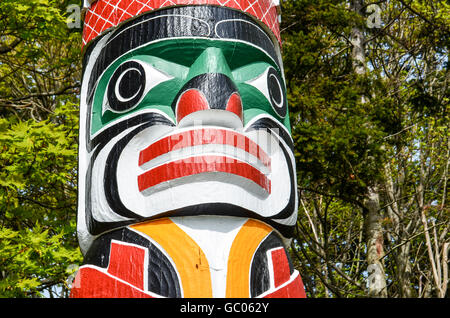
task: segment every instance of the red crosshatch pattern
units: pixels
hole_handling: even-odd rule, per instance
[[[99,0],[94,2],[86,13],[83,34],[83,46],[85,45],[109,28],[113,27],[126,20],[143,13],[165,7],[177,5],[216,5],[228,7],[240,10],[249,14],[255,17],[267,25],[280,42],[280,34],[277,7],[273,4],[273,0]]]

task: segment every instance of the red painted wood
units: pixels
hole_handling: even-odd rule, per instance
[[[306,292],[305,294],[303,283],[299,275],[293,281],[286,285],[264,296],[264,298],[306,298]]]
[[[287,257],[284,249],[282,248],[278,248],[280,249],[273,250],[271,251],[271,255],[273,267],[274,279],[274,283],[275,287],[277,287],[286,282],[290,279],[290,269]]]
[[[249,138],[236,132],[229,130],[210,128],[206,128],[202,129],[199,129],[177,133],[161,139],[155,142],[140,152],[139,161],[139,166],[166,153],[175,150],[193,146],[212,144],[229,145],[241,149],[257,158],[267,167],[270,168],[271,162],[270,158],[264,150]]]
[[[226,110],[236,114],[239,118],[243,119],[242,102],[240,97],[237,93],[233,93],[227,103]]]
[[[96,0],[87,11],[84,21],[83,40],[83,46],[87,44],[108,29],[135,16],[161,8],[176,5],[215,5],[227,7],[242,11],[256,18],[266,25],[273,33],[280,43],[281,42],[277,8],[273,4],[271,0],[231,0],[227,1],[221,0]]]
[[[195,89],[190,89],[183,93],[180,97],[177,104],[176,111],[176,116],[178,122],[186,116],[197,111],[209,109],[208,103],[204,95],[199,91]]]
[[[74,282],[74,286],[72,287],[70,297],[73,298],[153,298],[152,296],[139,289],[124,282],[104,272],[100,268],[90,267],[82,267],[78,272]]]
[[[108,269],[108,273],[121,279],[140,289],[144,289],[144,275],[145,257],[146,251],[142,248],[135,246],[111,242],[110,255],[110,261]]]
[[[167,163],[156,167],[138,176],[138,181],[139,191],[143,191],[147,189],[163,182],[201,173],[210,172],[221,172],[233,174],[243,177],[252,181],[270,193],[271,189],[271,182],[264,174],[252,166],[248,164],[238,160],[223,156],[210,156],[207,155],[203,156],[192,157]]]
[[[146,264],[145,259],[147,251],[143,248],[137,246],[111,241],[109,264],[106,269],[90,265],[84,266],[80,268],[74,281],[70,297],[73,298],[152,298],[149,294],[144,291],[144,281],[145,277],[144,273]]]

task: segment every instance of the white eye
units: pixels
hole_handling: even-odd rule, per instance
[[[108,83],[104,98],[102,111],[103,113],[107,110],[117,113],[124,113],[136,107],[150,90],[162,82],[172,79],[172,77],[158,70],[152,66],[144,62],[136,60],[130,60],[123,63],[115,70]]]
[[[260,91],[266,98],[270,103],[272,107],[276,114],[282,118],[286,117],[287,109],[286,96],[284,86],[280,77],[277,71],[272,67],[268,67],[262,74],[255,78],[244,83],[251,85]]]

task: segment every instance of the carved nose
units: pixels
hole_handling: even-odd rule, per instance
[[[234,92],[230,95],[226,101],[226,104],[223,104],[223,107],[217,107],[211,108],[205,95],[203,92],[197,89],[188,89],[182,93],[178,101],[176,108],[176,112],[177,122],[179,122],[185,117],[195,112],[200,111],[211,109],[215,109],[222,110],[233,113],[242,120],[242,103],[240,95],[236,92]]]
[[[193,78],[182,88],[178,97],[176,100],[175,111],[178,124],[183,126],[187,125],[193,120],[201,120],[203,124],[216,124],[219,122],[227,126],[236,126],[236,119],[242,126],[243,116],[242,100],[237,89],[229,77],[220,73],[209,73],[202,74]]]
[[[200,54],[191,66],[187,78],[187,82],[181,89],[172,106],[175,112],[178,126],[185,126],[194,124],[194,121],[209,125],[216,125],[234,128],[238,128],[243,126],[243,112],[242,101],[238,90],[233,81],[233,76],[228,64],[227,59],[220,48],[213,47],[209,47]]]

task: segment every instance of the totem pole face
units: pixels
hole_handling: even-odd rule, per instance
[[[217,215],[247,217],[261,220],[277,229],[283,236],[288,237],[297,216],[296,176],[292,142],[290,132],[284,76],[278,46],[262,26],[244,13],[226,8],[211,6],[188,6],[163,9],[139,16],[97,39],[86,50],[81,101],[80,162],[80,185],[78,231],[82,250],[86,251],[95,237],[107,231],[146,220],[169,216]]]

